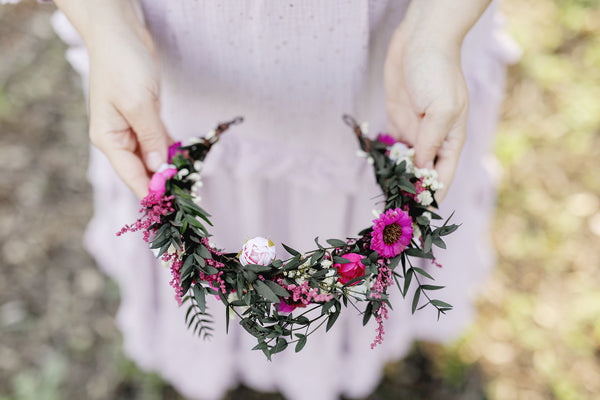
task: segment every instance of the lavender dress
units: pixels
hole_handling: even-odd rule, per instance
[[[355,155],[356,139],[340,119],[344,112],[369,122],[373,134],[387,126],[381,73],[390,36],[405,14],[407,0],[307,0],[303,1],[145,0],[142,11],[157,44],[161,65],[163,118],[172,136],[181,140],[206,133],[218,122],[242,114],[247,121],[228,132],[209,156],[204,171],[203,206],[213,214],[215,243],[230,250],[238,249],[245,239],[261,235],[308,251],[315,236],[344,238],[369,225],[377,192],[369,166]],[[364,396],[373,390],[381,377],[384,363],[403,357],[414,339],[445,341],[455,339],[473,318],[473,293],[495,263],[489,239],[490,223],[495,202],[494,177],[490,172],[490,147],[502,100],[505,64],[516,55],[500,33],[494,3],[464,40],[463,64],[471,99],[467,141],[455,181],[443,206],[443,215],[456,209],[455,220],[464,224],[448,241],[448,251],[437,254],[444,268],[429,267],[446,288],[438,295],[456,308],[438,321],[433,310],[424,310],[411,317],[409,302],[395,295],[384,343],[372,351],[369,346],[375,335],[375,324],[362,328],[361,318],[349,308],[329,333],[312,336],[302,353],[286,352],[267,362],[262,353],[250,350],[256,342],[233,322],[229,336],[224,333],[223,307],[212,299],[207,306],[216,318],[216,333],[210,342],[197,338],[184,327],[185,308],[177,308],[168,269],[158,264],[139,237],[117,238],[114,232],[137,217],[138,201],[118,179],[104,156],[92,148],[89,176],[95,191],[95,215],[86,233],[86,244],[103,270],[120,284],[122,299],[117,319],[123,335],[125,352],[145,370],[156,371],[185,395],[195,399],[217,399],[240,381],[258,390],[279,391],[292,400]],[[55,30],[71,45],[66,57],[87,83],[88,63],[85,48],[62,14],[54,16]]]

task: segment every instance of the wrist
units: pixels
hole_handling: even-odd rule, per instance
[[[459,1],[451,0],[412,0],[400,28],[404,36],[432,44],[437,43],[439,48],[454,49],[459,51],[466,34],[477,21],[490,3],[490,0],[463,0]]]
[[[91,53],[108,45],[116,40],[123,40],[136,39],[141,41],[147,48],[152,49],[153,47],[151,38],[146,28],[136,0],[55,0],[56,5],[63,12],[79,33]]]

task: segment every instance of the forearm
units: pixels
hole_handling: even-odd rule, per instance
[[[110,43],[110,38],[126,38],[132,35],[144,42],[147,46],[151,47],[151,40],[142,21],[137,14],[134,0],[55,0],[56,5],[66,16],[81,36],[90,50]]]
[[[402,25],[403,29],[408,32],[440,40],[445,45],[455,45],[460,47],[465,36],[471,28],[481,16],[492,0],[412,0]]]

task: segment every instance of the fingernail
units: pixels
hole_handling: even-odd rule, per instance
[[[145,160],[146,165],[148,169],[155,172],[159,169],[163,162],[161,155],[159,152],[151,152],[146,155]]]

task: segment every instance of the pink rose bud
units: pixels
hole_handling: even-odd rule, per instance
[[[179,142],[173,143],[168,149],[168,163],[171,163],[173,157],[174,157],[179,154],[183,154],[183,152],[180,148],[182,144],[180,141]]]
[[[171,178],[177,174],[177,170],[174,166],[167,164],[163,164],[159,169],[152,177],[149,183],[149,194],[154,194],[159,196],[163,196],[165,192],[166,181]]]
[[[297,309],[297,305],[292,305],[288,304],[282,299],[278,307],[278,312],[281,313],[291,313],[296,307]]]
[[[259,265],[269,265],[276,257],[276,252],[275,245],[269,239],[261,237],[255,237],[255,238],[247,240],[244,244],[241,251],[238,255],[241,264],[244,265],[252,264]]]
[[[337,269],[338,275],[338,281],[343,284],[345,284],[350,281],[356,278],[364,276],[365,272],[365,267],[361,261],[365,257],[359,254],[354,253],[350,253],[340,256],[350,261],[349,263],[336,263],[332,266]],[[359,282],[355,282],[351,286],[355,285]]]
[[[391,146],[397,142],[397,141],[395,138],[388,134],[384,133],[380,133],[377,137],[377,138],[379,141],[387,146]]]

